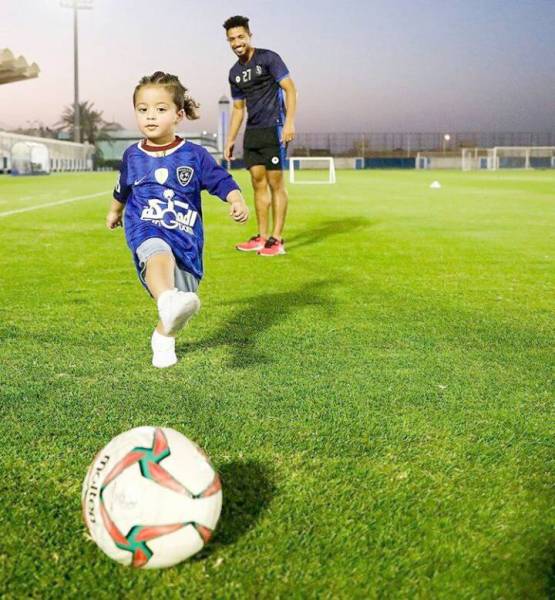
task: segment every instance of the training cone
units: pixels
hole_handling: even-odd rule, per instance
[[[436,180],[437,181],[433,181],[430,186],[431,189],[440,189],[441,187],[441,186],[440,182]]]

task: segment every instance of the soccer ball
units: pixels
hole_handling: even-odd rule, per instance
[[[180,433],[170,428],[139,427],[118,435],[99,452],[88,471],[82,488],[82,504],[85,523],[94,541],[111,558],[123,564],[147,568],[160,568],[172,566],[198,552],[211,538],[221,512],[222,495],[220,478],[201,449]]]

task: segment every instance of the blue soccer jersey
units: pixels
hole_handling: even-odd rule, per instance
[[[289,76],[288,69],[279,55],[271,50],[255,48],[253,55],[249,61],[245,63],[238,61],[234,64],[229,73],[229,80],[232,98],[236,100],[246,100],[248,116],[246,127],[251,128],[283,126],[285,115],[285,105],[283,91],[278,83]]]
[[[204,242],[201,205],[201,191],[205,190],[225,201],[230,192],[239,188],[227,171],[217,164],[213,157],[201,146],[176,137],[176,141],[163,149],[149,146],[142,142],[130,146],[124,153],[119,179],[114,192],[114,198],[125,204],[124,225],[127,242],[131,250],[141,282],[146,286],[136,252],[141,243],[150,238],[162,238],[171,247],[178,266],[200,279],[203,275],[202,251]]]

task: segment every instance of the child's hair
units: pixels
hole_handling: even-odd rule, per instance
[[[201,106],[188,94],[188,90],[182,85],[177,76],[160,71],[157,71],[151,75],[142,77],[135,89],[133,95],[133,104],[135,107],[137,93],[143,86],[156,85],[163,86],[171,93],[173,101],[178,110],[184,110],[186,118],[190,120],[198,119],[200,116],[197,109]]]
[[[230,29],[236,27],[244,27],[249,34],[250,34],[249,22],[249,18],[240,15],[236,15],[229,18],[224,22],[223,26],[226,32]]]

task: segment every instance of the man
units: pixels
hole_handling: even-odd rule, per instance
[[[286,253],[282,236],[287,210],[288,197],[284,182],[283,171],[286,154],[286,144],[295,138],[296,89],[287,68],[279,55],[270,50],[255,48],[251,45],[251,34],[248,17],[234,16],[226,20],[223,26],[226,31],[227,39],[238,60],[229,72],[229,80],[233,102],[229,133],[224,150],[224,159],[231,160],[236,138],[247,110],[248,116],[244,138],[244,159],[246,168],[250,171],[259,233],[249,240],[236,246],[241,251],[256,251],[259,256],[274,256]],[[273,227],[270,231],[269,214],[272,207]]]

